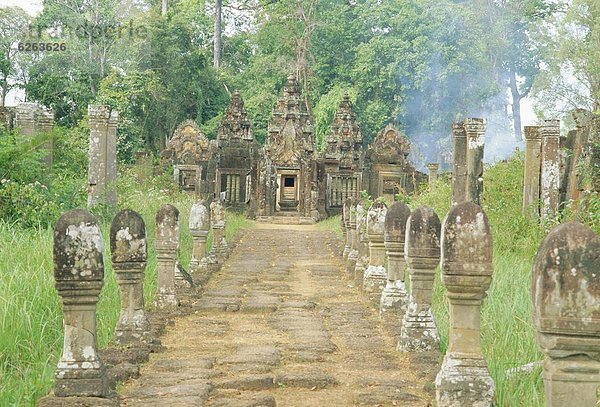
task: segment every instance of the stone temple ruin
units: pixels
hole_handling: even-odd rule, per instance
[[[240,94],[236,91],[218,129],[216,141],[209,141],[193,121],[185,121],[176,129],[163,155],[164,159],[173,164],[175,180],[182,189],[195,194],[200,199],[211,199],[219,195],[227,208],[246,213],[251,217],[268,219],[281,216],[295,217],[307,223],[341,213],[343,202],[348,198],[355,198],[365,189],[370,195],[390,198],[399,193],[410,193],[428,178],[416,170],[407,159],[410,152],[410,142],[391,124],[381,130],[370,145],[366,147],[349,96],[343,97],[325,140],[324,151],[318,151],[314,131],[313,121],[295,76],[290,76],[285,83],[282,96],[273,109],[264,146],[260,146],[256,141]]]

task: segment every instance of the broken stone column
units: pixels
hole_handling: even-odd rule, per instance
[[[397,350],[409,352],[421,352],[437,349],[439,337],[435,321],[431,310],[432,300],[432,293],[435,276],[435,272],[440,260],[440,237],[441,223],[436,213],[430,207],[422,206],[412,212],[406,227],[406,251],[405,255],[408,266],[411,291],[408,309],[403,318],[401,333]]]
[[[439,164],[437,163],[428,163],[427,166],[429,173],[428,184],[429,182],[430,187],[434,185],[434,184],[437,180],[438,176]]]
[[[406,309],[407,295],[404,281],[405,277],[406,263],[404,253],[405,237],[407,221],[411,213],[410,208],[405,204],[401,202],[395,202],[387,211],[384,224],[384,244],[387,252],[388,264],[386,285],[382,292],[380,303],[380,311],[384,312],[389,309],[394,308],[400,309],[403,313]]]
[[[482,300],[490,284],[493,270],[492,261],[492,238],[487,217],[479,206],[471,202],[464,202],[451,208],[444,222],[441,241],[441,280],[447,291],[447,296],[450,306],[450,322],[448,347],[441,368],[436,377],[436,399],[439,406],[492,406],[495,388],[482,352],[480,340],[480,319]]]
[[[541,155],[541,149],[540,126],[524,126],[525,150],[524,178],[523,195],[523,212],[532,215],[539,215],[540,185]]]
[[[346,248],[345,244],[347,239],[347,231],[345,223],[344,214],[342,210],[342,213],[340,217],[340,226],[342,233],[342,237],[344,244],[344,245],[341,249],[341,253],[340,253],[343,257],[344,251]]]
[[[369,258],[368,237],[366,223],[367,215],[367,211],[362,200],[358,200],[356,208],[356,230],[358,241],[358,248],[357,259],[354,271],[354,280],[356,285],[358,286],[362,285],[365,272],[368,265]]]
[[[384,202],[380,201],[375,201],[368,210],[367,215],[367,231],[369,242],[369,263],[364,275],[363,284],[364,291],[375,293],[380,293],[383,289],[386,283],[387,275],[384,265],[385,257],[384,232],[384,227],[387,208]]]
[[[190,271],[207,271],[208,261],[206,257],[206,249],[207,237],[210,230],[210,212],[206,205],[206,201],[200,201],[193,204],[190,214],[189,225],[190,230],[193,240],[193,250],[190,265]]]
[[[560,120],[545,120],[541,128],[541,185],[540,189],[541,203],[541,215],[542,219],[547,220],[555,217],[558,212],[560,193],[559,189],[560,185]]]
[[[117,204],[117,191],[116,187],[117,177],[116,163],[117,159],[116,140],[116,127],[118,119],[118,112],[112,111],[109,106],[101,105],[89,105],[88,110],[90,133],[88,179],[89,183],[88,192],[88,207],[92,207],[98,204],[103,204],[114,206]]]
[[[597,393],[600,382],[600,299],[600,240],[591,229],[577,222],[570,222],[558,226],[549,233],[540,246],[536,255],[532,271],[532,288],[533,318],[537,333],[538,344],[545,357],[543,374],[546,402],[549,407],[570,406],[593,407],[598,403]]]
[[[21,102],[16,106],[16,110],[15,125],[20,131],[20,133],[26,136],[31,136],[38,132],[38,120],[41,113],[41,107],[38,103],[34,102]]]
[[[37,127],[39,132],[48,134],[52,132],[54,127],[54,111],[47,109],[41,109],[40,114],[38,120]],[[53,161],[54,139],[52,135],[50,135],[48,140],[44,144],[42,147],[47,153],[44,158],[44,162],[48,170],[52,170]]]
[[[350,209],[351,201],[349,197],[343,202],[342,212],[342,216],[343,220],[344,228],[346,232],[344,236],[345,237],[345,241],[343,253],[343,257],[346,261],[349,254],[351,245],[350,219]]]
[[[356,264],[358,257],[358,233],[356,229],[357,220],[356,207],[359,199],[354,198],[351,199],[351,203],[349,211],[349,227],[348,232],[350,235],[349,239],[351,243],[349,251],[347,258],[346,267],[347,272],[351,275],[352,279],[354,276],[354,272]]]
[[[481,200],[483,192],[483,160],[486,123],[485,119],[479,118],[467,118],[464,122],[465,131],[467,135],[467,178],[466,199],[481,206]]]
[[[150,342],[150,324],[144,309],[144,295],[143,288],[147,256],[147,246],[145,224],[141,216],[132,210],[126,209],[117,214],[113,220],[110,231],[110,244],[112,265],[120,292],[121,307],[120,316],[115,329],[115,342],[122,345],[143,342]]]
[[[176,297],[175,284],[175,272],[177,264],[177,256],[179,248],[180,230],[180,217],[179,210],[172,205],[166,204],[160,208],[156,216],[156,232],[155,247],[157,255],[157,276],[158,280],[157,301],[158,308],[165,310],[171,310],[177,307],[179,303]]]
[[[453,160],[452,205],[466,201],[467,181],[467,136],[463,122],[457,122],[452,124],[452,129],[454,145]]]
[[[57,290],[62,300],[64,316],[64,342],[63,353],[58,363],[55,375],[55,395],[59,397],[80,396],[106,397],[108,393],[105,368],[98,356],[97,347],[96,307],[101,289],[103,285],[104,269],[103,257],[104,246],[100,227],[93,215],[84,210],[73,210],[61,215],[54,230],[54,274]]]

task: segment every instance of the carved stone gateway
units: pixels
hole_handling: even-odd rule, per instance
[[[305,98],[301,95],[299,83],[294,76],[290,76],[284,86],[283,95],[279,100],[273,111],[268,128],[268,133],[264,148],[264,158],[260,164],[259,170],[261,186],[259,190],[259,215],[269,216],[281,211],[288,212],[295,212],[304,217],[317,217],[318,202],[315,198],[318,194],[318,188],[316,180],[317,164],[315,153],[314,131],[311,118],[307,108]]]
[[[379,196],[385,198],[389,201],[393,201],[396,194],[401,193],[410,193],[416,190],[419,184],[427,179],[425,175],[416,171],[407,158],[410,151],[410,144],[407,138],[391,125],[388,125],[378,133],[374,141],[368,148],[365,154],[363,178],[363,186],[373,198]]]
[[[110,242],[112,265],[120,291],[121,307],[120,316],[115,329],[115,341],[120,344],[128,344],[140,342],[150,342],[150,324],[144,309],[144,296],[143,287],[147,256],[147,249],[145,223],[140,215],[132,210],[127,209],[118,213],[113,220],[110,231]]]
[[[406,230],[406,250],[405,255],[408,266],[411,291],[408,309],[404,315],[398,349],[402,351],[419,352],[436,349],[439,341],[439,337],[435,321],[431,310],[433,285],[435,276],[435,271],[440,261],[440,234],[441,224],[437,215],[430,207],[422,206],[413,211],[407,223]]]
[[[157,303],[158,308],[162,309],[171,310],[177,307],[179,303],[176,296],[175,287],[175,273],[177,262],[177,254],[179,249],[180,229],[180,217],[179,210],[172,205],[168,204],[161,207],[156,216],[156,236],[155,245],[157,256],[157,276],[158,280]]]
[[[573,222],[560,225],[551,231],[541,244],[536,256],[532,272],[532,288],[533,316],[539,347],[545,355],[543,376],[547,406],[551,407],[568,406],[595,407],[598,402],[597,394],[600,381],[600,297],[600,239],[587,227],[579,223]]]
[[[178,126],[168,144],[166,149],[162,152],[162,157],[168,160],[173,164],[174,170],[174,178],[177,183],[184,191],[195,192],[197,196],[204,199],[212,196],[214,189],[214,185],[215,167],[214,156],[216,149],[216,143],[209,140],[202,132],[195,122],[191,120],[186,120]]]
[[[59,219],[54,230],[54,275],[58,292],[62,300],[64,316],[64,343],[63,352],[56,368],[54,394],[59,397],[82,396],[106,397],[108,393],[105,369],[98,356],[97,347],[96,308],[104,277],[104,266],[103,257],[104,247],[100,227],[93,215],[83,210],[75,210],[64,213]]]
[[[111,206],[116,206],[117,202],[117,171],[116,164],[117,160],[116,137],[116,128],[119,115],[117,111],[111,111],[110,106],[98,105],[89,105],[88,110],[90,133],[89,156],[88,183],[88,207],[92,207],[98,204],[107,204]]]
[[[364,274],[363,287],[365,291],[373,293],[381,293],[386,283],[387,278],[387,274],[384,266],[385,258],[384,232],[387,207],[383,201],[375,201],[368,210],[367,215],[367,231],[369,243],[369,262]]]
[[[450,305],[450,319],[449,342],[442,366],[436,378],[436,399],[439,406],[491,406],[495,391],[495,387],[482,352],[480,338],[480,316],[483,297],[490,284],[493,270],[492,259],[492,238],[487,217],[479,206],[471,202],[463,202],[452,207],[445,220],[442,231],[441,254],[442,281],[447,291],[447,295]]]
[[[382,292],[380,303],[380,311],[385,311],[391,308],[400,308],[403,313],[406,309],[407,292],[404,281],[405,277],[406,263],[404,254],[405,238],[407,221],[411,213],[410,208],[405,204],[401,202],[396,202],[389,207],[385,217],[384,230],[384,242],[387,253],[388,262],[387,279],[386,285]]]

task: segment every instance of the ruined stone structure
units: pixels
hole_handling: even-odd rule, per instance
[[[452,128],[454,143],[453,195],[452,196],[452,205],[466,201],[468,201],[480,204],[483,191],[483,170],[484,136],[486,127],[486,123],[485,119],[475,118],[468,118],[461,122],[453,123]]]
[[[359,126],[356,120],[356,114],[353,109],[349,96],[345,94],[335,115],[329,132],[326,137],[326,146],[319,164],[319,185],[321,186],[319,202],[319,209],[322,214],[332,215],[338,213],[345,199],[357,197],[362,188],[363,154],[363,137]]]
[[[195,192],[196,196],[202,199],[212,199],[215,190],[214,179],[216,170],[214,156],[217,149],[216,141],[210,141],[202,132],[194,121],[186,120],[179,125],[175,131],[173,136],[169,141],[166,149],[162,152],[162,157],[173,163],[174,172],[173,176],[180,188],[186,191]]]
[[[150,342],[150,324],[144,309],[144,293],[143,289],[147,255],[147,246],[145,224],[141,216],[132,210],[126,209],[117,214],[113,220],[110,231],[110,244],[112,265],[120,292],[121,307],[120,316],[115,329],[115,342],[122,345],[143,342]]]
[[[172,205],[168,204],[161,207],[157,213],[156,218],[156,233],[155,246],[157,257],[157,277],[158,281],[157,300],[157,304],[158,308],[167,310],[176,308],[179,304],[175,290],[175,272],[177,264],[177,256],[179,248],[180,230],[180,217],[179,210]]]
[[[416,171],[407,158],[410,152],[410,143],[394,126],[388,125],[378,133],[373,142],[366,150],[364,162],[363,187],[372,197],[382,197],[389,201],[394,201],[394,196],[399,193],[408,194],[416,190],[420,183],[426,182],[426,176]]]
[[[380,309],[382,312],[392,308],[400,308],[403,312],[406,310],[407,296],[406,287],[404,282],[405,278],[406,263],[404,250],[405,246],[406,225],[411,213],[410,208],[402,202],[395,202],[388,209],[385,216],[384,229],[384,243],[387,253],[388,262],[387,273],[387,280],[385,288],[383,289],[380,301]]]
[[[540,183],[541,159],[541,135],[539,126],[524,126],[525,150],[524,180],[523,195],[523,209],[525,213],[529,213],[533,215],[539,215]]]
[[[532,284],[533,320],[536,328],[539,347],[545,355],[543,375],[546,402],[549,407],[570,406],[592,407],[597,405],[597,395],[600,380],[600,308],[597,299],[600,294],[600,240],[591,229],[577,222],[561,224],[550,232],[539,247],[533,267]]]
[[[89,105],[88,110],[90,133],[88,179],[88,207],[92,207],[98,204],[106,204],[112,206],[116,206],[117,202],[117,170],[116,165],[117,159],[116,136],[117,130],[118,112],[111,110],[109,106],[101,105]]]
[[[428,163],[427,166],[429,172],[428,177],[429,175],[428,181],[429,185],[432,185],[437,181],[439,168],[440,167],[438,163]]]
[[[7,124],[7,128],[11,129],[14,122],[14,127],[18,128],[21,133],[26,136],[30,136],[41,133],[49,133],[53,130],[54,124],[54,111],[44,108],[37,103],[27,102],[21,102],[16,107],[13,122],[13,113],[5,108],[0,113],[0,121]],[[48,169],[51,169],[53,160],[54,139],[52,138],[39,147],[47,152],[44,158],[44,163]]]
[[[0,106],[0,126],[7,130],[11,130],[15,127],[15,123],[16,109],[12,107]]]
[[[439,341],[439,336],[431,308],[432,302],[432,294],[435,272],[440,260],[440,243],[441,223],[436,213],[430,207],[422,206],[412,212],[406,226],[406,251],[405,255],[408,268],[411,290],[409,303],[407,311],[404,315],[398,347],[402,351],[418,352],[436,349]]]
[[[384,266],[385,258],[385,247],[384,240],[385,220],[387,211],[387,207],[383,201],[375,201],[368,210],[366,218],[366,225],[368,238],[369,256],[368,266],[365,271],[363,281],[363,287],[365,291],[373,293],[381,293],[387,281],[387,273]]]
[[[64,316],[64,343],[63,352],[56,369],[54,395],[60,397],[80,396],[85,397],[106,397],[108,393],[105,368],[98,356],[96,320],[96,307],[101,289],[103,285],[104,271],[103,253],[104,248],[101,230],[97,220],[86,210],[73,210],[61,215],[54,230],[54,274],[57,290],[62,301]]]
[[[541,128],[541,180],[540,184],[541,206],[541,214],[543,219],[549,219],[554,217],[558,214],[560,195],[560,122],[557,120],[545,120]]]
[[[247,117],[247,113],[244,107],[244,103],[238,91],[232,95],[231,102],[219,126],[217,133],[217,139],[218,149],[216,153],[216,185],[215,192],[224,195],[224,205],[233,210],[241,211],[248,210],[249,216],[253,217],[256,213],[255,202],[250,198],[256,194],[257,182],[257,164],[259,156],[259,146],[254,138],[251,125]]]
[[[482,353],[480,338],[480,319],[482,300],[490,284],[493,269],[492,260],[492,240],[489,223],[485,214],[478,205],[467,201],[453,206],[445,219],[442,231],[441,265],[442,271],[441,280],[447,291],[446,295],[450,304],[450,318],[449,341],[443,363],[435,381],[437,406],[491,406],[495,390],[495,386]]]
[[[198,183],[198,196],[202,199],[214,199],[217,194],[227,208],[246,212],[248,216],[266,220],[277,218],[297,219],[299,223],[309,223],[342,212],[344,201],[348,198],[358,198],[362,190],[366,190],[371,196],[392,198],[396,193],[411,193],[428,178],[416,170],[407,160],[411,143],[391,125],[385,127],[365,150],[363,138],[349,95],[344,96],[335,115],[322,152],[317,151],[312,118],[295,76],[290,76],[285,83],[282,96],[273,109],[264,146],[260,147],[254,138],[241,95],[236,91],[218,129],[216,142],[208,141],[193,122],[187,120],[178,127],[162,156],[174,165],[176,182],[185,190],[194,191]]]

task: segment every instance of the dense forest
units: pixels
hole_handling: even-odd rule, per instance
[[[491,137],[511,141],[505,156],[521,138],[521,99],[530,96],[539,115],[559,117],[575,108],[600,109],[600,3],[596,0],[435,0],[175,0],[121,1],[43,0],[43,11],[34,18],[18,7],[0,9],[0,91],[2,104],[10,90],[20,87],[28,101],[37,101],[55,111],[59,125],[73,128],[84,118],[88,103],[107,103],[120,112],[119,151],[121,160],[130,161],[135,151],[146,149],[158,152],[179,122],[193,118],[211,139],[215,137],[216,127],[234,89],[239,90],[244,98],[258,139],[263,142],[271,109],[288,74],[297,74],[314,118],[317,140],[322,141],[341,96],[347,91],[354,102],[367,143],[384,124],[395,121],[413,142],[415,160],[432,159],[446,150],[450,122],[458,117],[485,116],[490,120]],[[17,42],[64,42],[65,51],[19,52]]]

